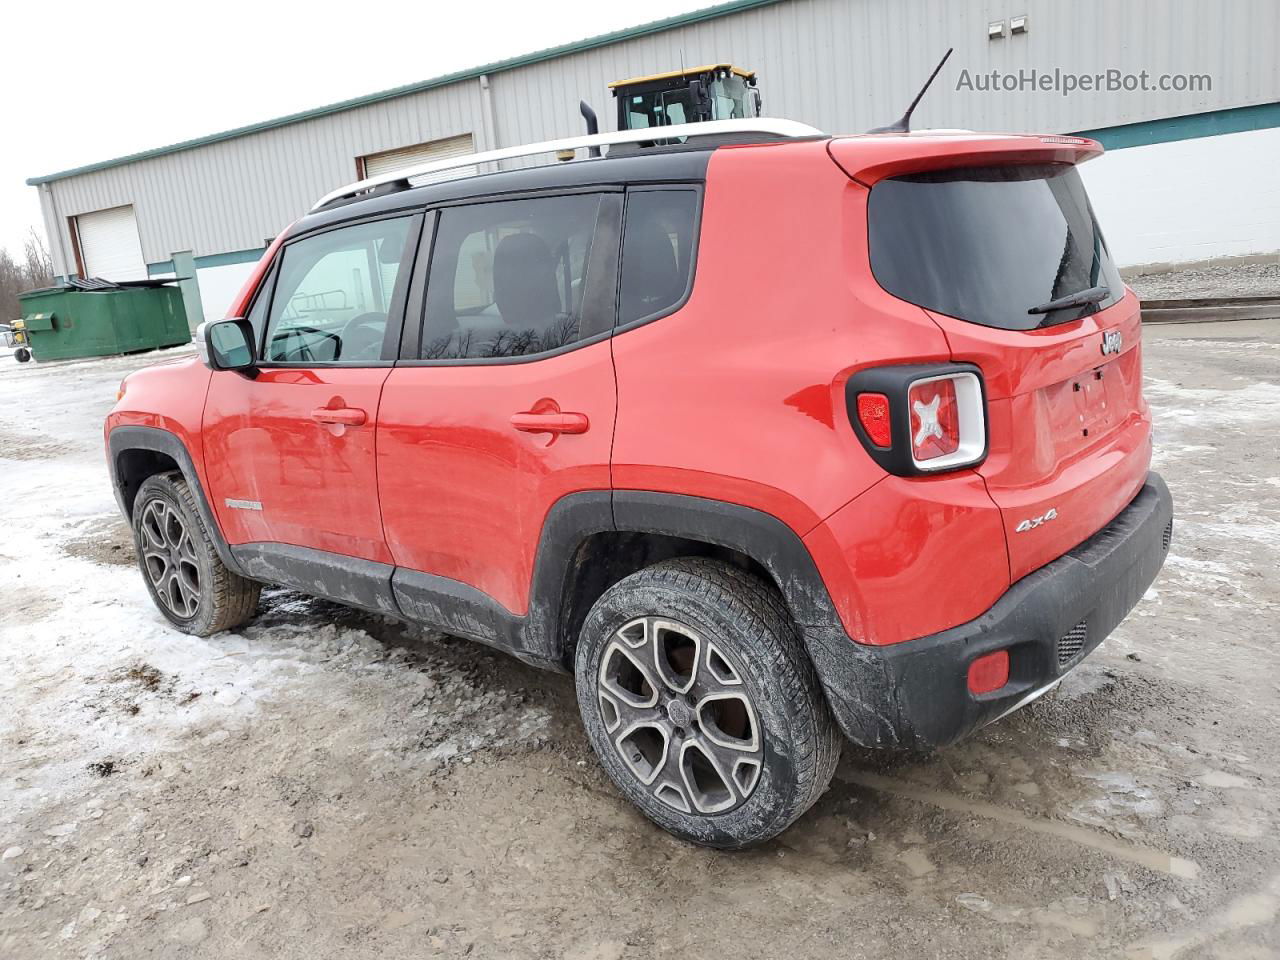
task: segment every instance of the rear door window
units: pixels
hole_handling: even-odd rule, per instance
[[[871,267],[878,283],[890,294],[933,311],[989,327],[1021,331],[1074,320],[1116,303],[1125,289],[1105,244],[1077,171],[1070,164],[973,167],[891,178],[878,183],[871,191],[868,211]],[[1033,313],[1031,309],[1098,286],[1109,291],[1098,303]]]
[[[613,322],[612,279],[616,255],[616,196],[592,193],[551,196],[453,207],[442,210],[432,252],[420,356],[426,360],[497,359],[535,355],[556,350],[610,329]],[[606,236],[598,236],[603,208],[615,203],[612,232],[614,249],[610,254]],[[606,291],[607,299],[593,295],[593,291]]]
[[[647,189],[629,191],[624,223],[618,321],[620,325],[657,317],[670,312],[684,301],[690,287],[697,237],[698,191],[691,189]]]

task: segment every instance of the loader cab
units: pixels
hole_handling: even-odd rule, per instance
[[[617,126],[619,130],[642,129],[713,120],[748,119],[761,116],[762,100],[755,73],[727,64],[716,64],[615,82],[609,85],[617,104]]]

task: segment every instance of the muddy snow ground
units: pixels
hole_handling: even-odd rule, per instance
[[[830,792],[784,836],[762,849],[734,856],[687,846],[654,829],[620,798],[594,762],[579,726],[570,678],[543,674],[479,647],[278,590],[266,593],[260,618],[245,630],[200,640],[170,630],[148,601],[104,474],[100,425],[121,376],[154,356],[21,367],[0,357],[0,532],[0,957],[400,958],[405,957],[1006,957],[1259,958],[1280,956],[1280,772],[1280,579],[1280,323],[1148,329],[1148,391],[1157,421],[1156,463],[1175,493],[1178,520],[1169,563],[1143,603],[1057,694],[958,746],[929,756],[878,756],[847,749]]]

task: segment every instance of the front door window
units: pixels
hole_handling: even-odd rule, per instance
[[[409,216],[330,230],[288,245],[284,251],[267,326],[264,359],[267,363],[296,364],[366,364],[380,359],[388,317],[411,222]]]

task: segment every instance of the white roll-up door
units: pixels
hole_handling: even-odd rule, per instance
[[[76,219],[80,250],[87,276],[119,281],[147,279],[147,270],[141,247],[134,207],[127,205],[101,211],[78,215]]]
[[[364,172],[366,177],[372,177],[387,173],[393,173],[412,166],[430,161],[467,155],[475,152],[473,139],[471,133],[459,136],[370,155],[364,157]],[[414,184],[426,183],[474,174],[477,168],[469,166],[411,179]]]

